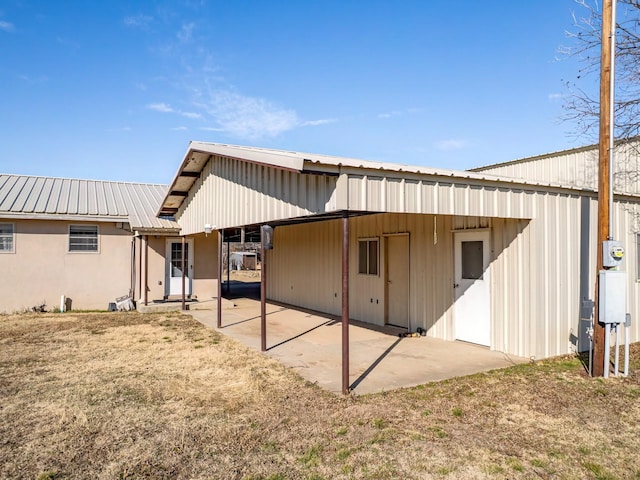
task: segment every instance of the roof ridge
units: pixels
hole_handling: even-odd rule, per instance
[[[168,187],[168,184],[157,183],[137,182],[121,180],[106,180],[87,178],[66,177],[56,176],[37,175],[27,174],[21,174],[0,172],[0,176],[11,176],[15,177],[32,178],[39,179],[37,178],[56,180],[84,181],[91,182],[98,182],[116,184],[142,185]]]

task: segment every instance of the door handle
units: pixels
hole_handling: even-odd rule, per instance
[[[459,286],[459,284],[455,283],[453,286],[454,288],[458,288]]]

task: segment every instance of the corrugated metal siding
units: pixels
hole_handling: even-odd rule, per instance
[[[336,315],[341,313],[341,224],[339,220],[297,225],[276,227],[274,234],[274,249],[267,252],[268,272],[268,295],[271,299]]]
[[[166,193],[167,187],[162,185],[52,178],[15,175],[0,175],[0,216],[4,213],[26,217],[45,218],[41,216],[104,218],[106,220],[128,220],[133,229],[148,228],[161,228],[178,229],[177,223],[169,220],[156,218],[155,213]]]
[[[625,249],[625,255],[620,269],[627,272],[628,277],[627,288],[627,311],[631,313],[632,317],[631,329],[631,341],[640,341],[640,280],[638,280],[640,273],[638,266],[639,246],[637,241],[637,237],[640,232],[640,205],[623,202],[616,204],[614,220],[615,238],[621,240]],[[623,334],[619,337],[623,340]]]
[[[532,158],[504,164],[475,169],[473,171],[517,179],[527,182],[557,183],[571,187],[597,189],[598,173],[598,148],[593,149],[563,152],[553,155]],[[640,194],[640,177],[638,173],[640,169],[640,156],[638,152],[638,144],[626,144],[616,147],[614,156],[615,162],[614,184],[616,193],[633,194]]]
[[[354,319],[379,325],[384,325],[384,267],[385,263],[384,243],[386,234],[410,233],[410,321],[412,328],[423,326],[431,336],[453,340],[453,300],[452,218],[442,216],[394,214],[379,214],[350,218],[350,316]],[[311,308],[339,316],[341,309],[341,220],[333,220],[275,228],[274,249],[268,253],[269,266],[268,295],[273,300]],[[380,256],[379,274],[375,276],[358,274],[358,239],[379,237]]]
[[[336,185],[337,177],[333,176],[305,174],[272,168],[257,164],[221,157],[214,157],[205,166],[200,177],[194,184],[176,216],[185,234],[202,233],[205,222],[220,228],[233,227],[328,212],[336,210]]]
[[[542,358],[570,353],[577,347],[576,337],[586,346],[585,323],[579,323],[582,301],[594,297],[595,276],[597,208],[596,198],[549,193],[535,197],[539,217],[532,220],[397,214],[381,214],[352,218],[350,222],[350,312],[352,318],[380,325],[384,324],[384,234],[410,233],[410,320],[412,328],[423,326],[431,336],[453,341],[455,333],[455,308],[453,298],[453,231],[480,228],[491,228],[491,348],[516,356]],[[314,309],[340,315],[340,220],[276,228],[275,249],[270,253],[269,298]],[[633,317],[632,341],[640,341],[640,299],[638,294],[636,233],[640,227],[640,208],[632,204],[615,202],[616,235],[623,240],[627,252],[622,269],[628,272],[628,308]],[[378,276],[357,275],[357,244],[358,238],[380,238],[380,272]]]
[[[348,178],[348,197],[350,210],[360,211],[439,214],[443,215],[492,216],[506,218],[532,218],[534,214],[532,203],[528,198],[535,194],[534,190],[527,191],[517,187],[504,187],[488,184],[471,184],[461,180],[416,179],[411,173],[404,176],[401,172],[390,172],[386,177],[350,174]]]
[[[492,268],[493,288],[492,309],[492,347],[519,356],[542,358],[569,353],[576,348],[585,349],[588,341],[584,333],[587,324],[580,321],[582,300],[594,299],[597,246],[597,198],[547,194],[536,199],[539,216],[528,222],[491,219],[494,257]],[[637,320],[640,316],[639,284],[635,278],[637,257],[636,234],[639,230],[639,213],[637,205],[616,202],[614,207],[615,225],[615,236],[624,243],[626,254],[621,269],[628,272],[627,305],[634,319],[631,331],[632,341],[640,341],[640,327]],[[583,345],[574,345],[577,337]]]
[[[529,222],[500,219],[492,219],[492,343],[493,348],[518,356],[542,358],[569,353],[572,349],[572,338],[579,336],[578,321],[580,314],[581,294],[587,293],[589,298],[593,298],[595,259],[595,235],[587,229],[587,238],[581,227],[581,218],[586,207],[586,217],[594,228],[596,224],[594,215],[597,210],[595,199],[582,197],[547,193],[536,197],[536,208],[540,215]],[[581,253],[584,249],[590,268],[581,273]]]

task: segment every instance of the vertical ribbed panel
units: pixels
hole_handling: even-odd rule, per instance
[[[638,292],[640,284],[640,267],[638,258],[640,245],[638,243],[638,236],[640,233],[640,208],[637,204],[633,204],[625,202],[620,203],[616,202],[614,210],[614,223],[615,239],[622,241],[625,249],[625,255],[620,269],[627,272],[627,312],[631,313],[632,317],[631,322],[631,341],[640,341],[640,296]],[[621,330],[620,340],[624,342],[624,334]]]
[[[200,177],[194,184],[176,216],[184,234],[202,233],[205,222],[220,228],[233,227],[328,212],[336,209],[336,177],[321,175],[312,175],[271,168],[265,166],[222,157],[215,157],[205,165]]]
[[[584,334],[585,322],[579,323],[582,300],[593,299],[595,284],[597,198],[548,193],[535,196],[537,217],[531,221],[473,216],[465,217],[401,214],[380,214],[351,218],[350,310],[352,318],[380,325],[384,324],[384,296],[385,234],[410,233],[410,320],[412,328],[423,326],[430,336],[453,340],[455,329],[455,309],[453,301],[453,231],[491,228],[491,348],[517,356],[543,358],[570,353],[577,347],[576,339],[586,343]],[[340,230],[338,220],[277,228],[275,248],[270,254],[270,298],[335,314],[340,314]],[[628,309],[633,314],[632,341],[640,340],[640,301],[638,297],[636,233],[639,229],[640,213],[638,206],[616,202],[614,212],[616,223],[616,237],[623,241],[626,251],[622,269],[628,272]],[[379,276],[358,275],[357,239],[373,237],[380,239]]]
[[[350,218],[350,315],[354,319],[379,325],[384,325],[385,234],[410,233],[410,278],[409,307],[410,322],[413,329],[418,326],[425,328],[430,336],[453,340],[453,300],[452,218],[426,215],[380,214]],[[269,297],[274,300],[314,309],[336,315],[340,314],[341,262],[340,258],[341,233],[339,221],[330,221],[280,227],[275,228],[274,249],[268,253],[269,268]],[[379,275],[358,275],[358,240],[363,238],[379,238]]]
[[[537,195],[536,191],[526,191],[519,187],[497,187],[492,185],[470,184],[462,180],[457,183],[447,180],[430,180],[416,179],[415,175],[393,172],[394,176],[380,177],[368,175],[349,175],[348,186],[349,209],[359,211],[406,213],[421,213],[447,215],[476,216],[511,218],[531,218],[533,214],[532,201],[531,197]]]
[[[336,315],[341,313],[341,237],[340,220],[299,225],[276,227],[274,231],[274,249],[267,252],[269,279],[268,284],[268,298],[275,300]]]
[[[550,183],[573,187],[597,189],[598,167],[598,148],[565,152],[499,165],[478,169],[476,171],[532,182]],[[615,166],[614,181],[615,191],[619,193],[636,194],[640,193],[640,177],[638,173],[640,169],[640,157],[638,153],[638,141],[631,145],[620,145],[616,147],[614,152]]]

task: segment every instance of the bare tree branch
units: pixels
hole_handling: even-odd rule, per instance
[[[560,57],[578,59],[581,65],[575,79],[565,82],[568,93],[564,105],[566,113],[565,118],[576,125],[575,136],[586,137],[592,140],[597,137],[599,109],[599,100],[597,85],[600,70],[601,26],[602,17],[598,2],[594,0],[576,0],[577,12],[573,12],[573,28],[565,33],[570,45],[559,47]],[[640,134],[640,0],[617,0],[616,59],[615,137],[619,139],[628,139]]]

